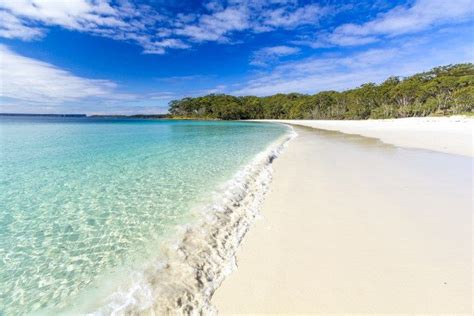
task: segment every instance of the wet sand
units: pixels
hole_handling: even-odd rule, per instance
[[[298,136],[274,163],[274,178],[262,209],[262,216],[249,231],[237,255],[238,269],[228,277],[214,295],[213,300],[221,314],[308,313],[472,313],[472,158],[416,149],[407,149],[385,144],[379,140],[333,132],[297,127]]]

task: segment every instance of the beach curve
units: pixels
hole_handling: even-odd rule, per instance
[[[273,180],[262,208],[263,219],[257,222],[244,240],[241,249],[237,254],[238,268],[215,293],[213,301],[221,314],[316,313],[452,313],[469,314],[471,310],[472,214],[472,157],[421,150],[400,148],[371,138],[301,127],[295,127],[299,135],[275,163]]]

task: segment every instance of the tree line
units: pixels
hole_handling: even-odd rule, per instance
[[[474,110],[474,64],[467,63],[437,67],[429,71],[403,78],[399,77],[390,77],[380,84],[366,83],[357,88],[340,92],[336,91],[324,91],[313,95],[294,93],[273,95],[264,97],[250,96],[235,96],[223,94],[212,94],[193,98],[189,97],[171,101],[169,105],[169,114],[175,118],[218,119],[228,120],[249,119],[373,119],[436,115],[471,114]]]

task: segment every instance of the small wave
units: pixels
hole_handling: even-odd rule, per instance
[[[270,145],[266,150],[258,155],[253,161],[226,183],[222,192],[213,204],[198,211],[196,223],[185,228],[180,236],[179,241],[166,246],[166,252],[159,262],[155,262],[141,271],[135,271],[126,278],[133,279],[133,283],[116,291],[101,303],[101,307],[88,312],[92,315],[132,315],[141,314],[152,315],[175,314],[193,315],[200,314],[216,314],[217,310],[211,303],[212,295],[226,277],[236,268],[235,255],[242,240],[256,218],[272,177],[272,162],[278,157],[289,141],[298,134],[290,127],[291,132]]]

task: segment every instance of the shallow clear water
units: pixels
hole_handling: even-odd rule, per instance
[[[172,233],[175,226],[191,222],[190,209],[209,200],[212,193],[272,142],[287,132],[287,128],[279,125],[244,122],[162,121],[81,118],[0,117],[0,314],[21,314],[53,307],[62,307],[92,286],[96,287],[100,276],[127,265],[131,266],[154,255],[160,240]]]

